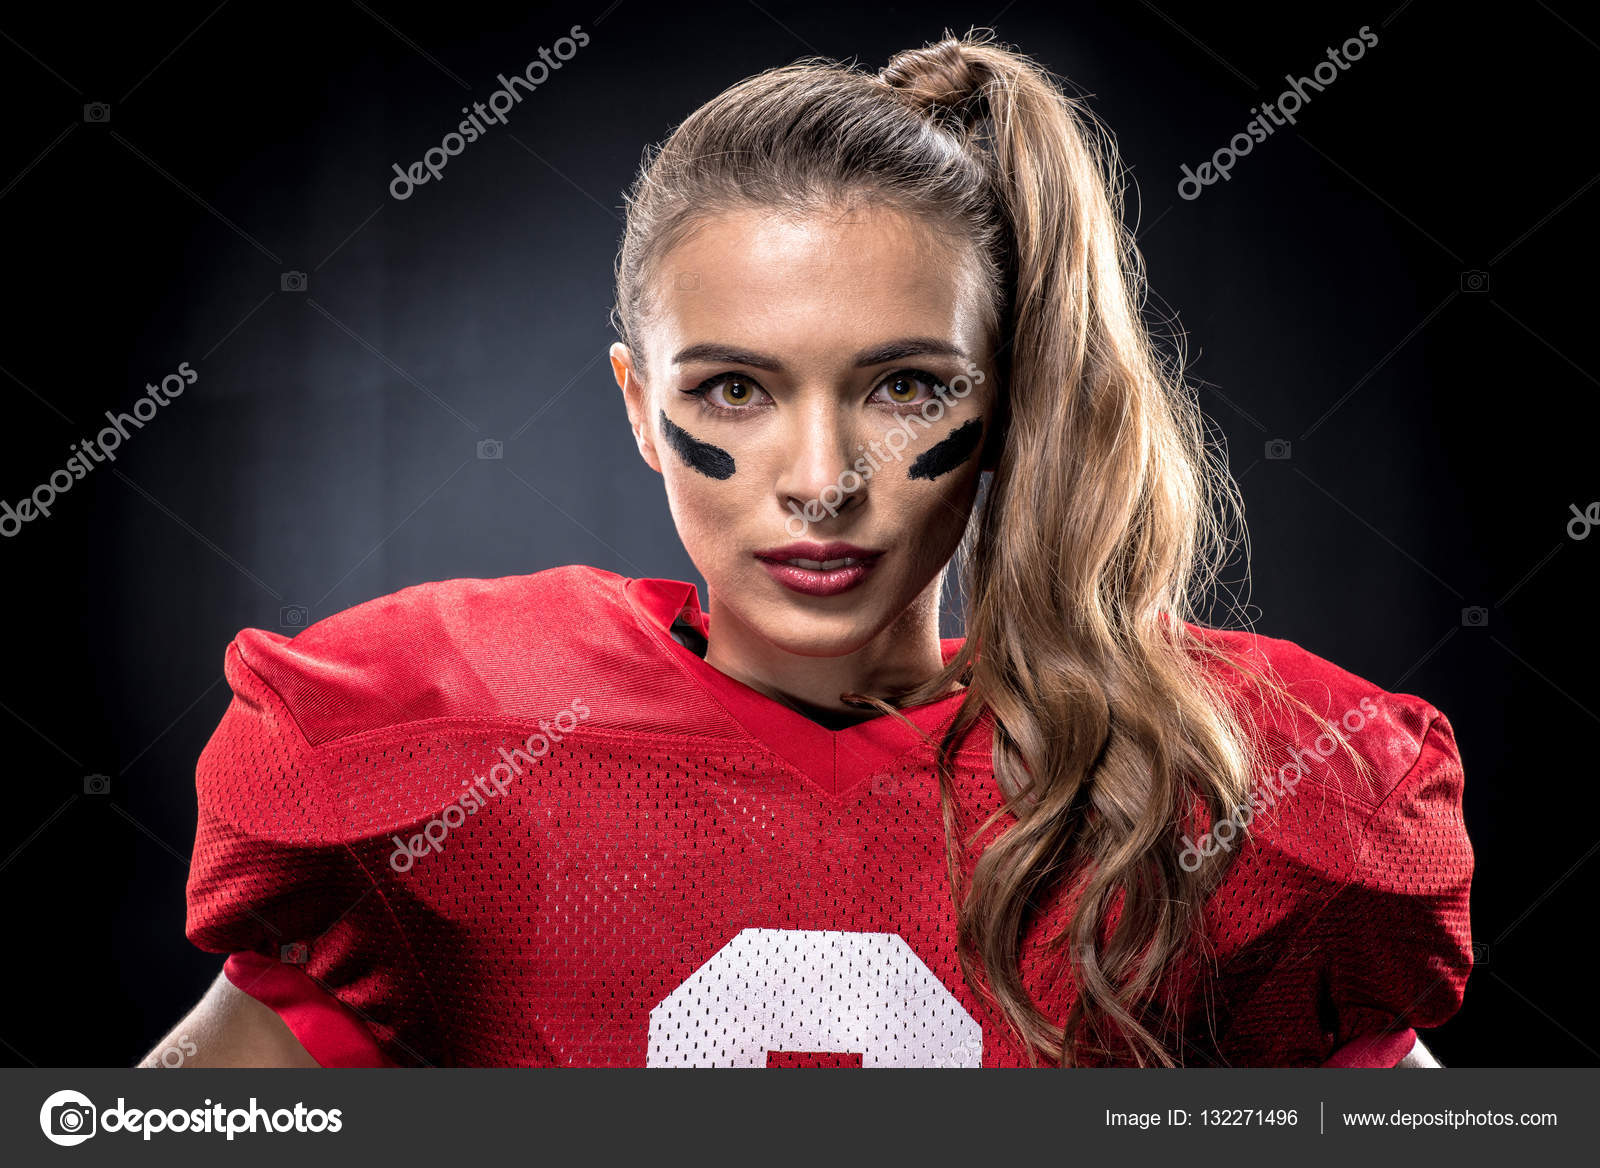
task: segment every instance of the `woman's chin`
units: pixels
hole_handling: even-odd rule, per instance
[[[868,645],[882,629],[872,618],[877,613],[864,611],[865,607],[834,613],[821,613],[805,610],[804,606],[764,605],[757,613],[740,614],[740,622],[774,650],[797,657],[818,658],[844,657]],[[712,614],[713,638],[716,625],[716,614]]]
[[[872,641],[871,631],[859,627],[852,623],[846,628],[830,622],[812,627],[797,627],[792,623],[758,630],[773,647],[793,656],[815,658],[838,658],[854,653]]]

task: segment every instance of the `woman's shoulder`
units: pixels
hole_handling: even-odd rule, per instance
[[[1393,691],[1308,650],[1297,642],[1248,630],[1211,628],[1190,624],[1190,630],[1210,672],[1250,730],[1270,774],[1284,769],[1355,804],[1374,808],[1384,803],[1435,746],[1455,755],[1454,737],[1447,718],[1432,702],[1414,694]]]
[[[1237,630],[1194,629],[1206,648],[1220,649],[1217,668],[1255,740],[1257,755],[1249,799],[1186,839],[1181,863],[1190,871],[1219,853],[1233,853],[1235,862],[1207,906],[1223,977],[1223,994],[1235,1005],[1228,1037],[1228,1057],[1239,1065],[1290,1065],[1325,1062],[1335,1049],[1376,1034],[1405,1039],[1409,1028],[1436,1026],[1457,1010],[1472,961],[1468,902],[1475,859],[1462,816],[1463,768],[1451,725],[1441,710],[1419,696],[1391,691],[1288,640]]]
[[[1463,819],[1464,769],[1452,726],[1440,709],[1419,696],[1391,691],[1288,640],[1237,630],[1194,630],[1212,648],[1222,649],[1216,669],[1254,742],[1253,781],[1247,800],[1189,844],[1200,858],[1243,847],[1246,860],[1232,872],[1218,902],[1247,918],[1274,904],[1292,917],[1296,906],[1327,904],[1332,897],[1353,908],[1348,927],[1359,930],[1361,913],[1370,912],[1369,925],[1416,913],[1447,924],[1453,958],[1465,928],[1465,900],[1474,857]]]
[[[236,695],[260,685],[281,703],[311,747],[388,726],[438,719],[537,716],[557,694],[560,706],[595,681],[605,655],[614,667],[616,651],[633,639],[641,652],[645,643],[623,593],[624,576],[586,565],[569,565],[518,576],[450,579],[420,583],[365,601],[310,624],[292,637],[260,628],[243,628],[227,648],[225,668]]]

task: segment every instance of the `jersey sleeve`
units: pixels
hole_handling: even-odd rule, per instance
[[[1410,1049],[1416,1029],[1440,1025],[1459,1009],[1472,963],[1468,900],[1474,857],[1462,820],[1463,772],[1452,729],[1444,715],[1436,713],[1424,734],[1416,762],[1373,812],[1360,835],[1352,875],[1319,916],[1320,946],[1327,955],[1322,981],[1335,1044],[1327,1066],[1394,1066]]]
[[[224,668],[234,698],[201,755],[196,769],[197,831],[187,886],[187,936],[201,949],[229,956],[223,971],[233,985],[272,1008],[318,1062],[325,1066],[412,1065],[429,1062],[430,1021],[418,1012],[414,976],[394,955],[400,951],[381,895],[343,834],[336,777],[330,774],[322,752],[308,744],[282,698],[251,664],[247,654],[271,652],[271,635],[247,630],[228,647]]]

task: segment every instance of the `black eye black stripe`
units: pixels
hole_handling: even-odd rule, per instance
[[[735,473],[735,463],[732,455],[719,447],[697,439],[671,421],[663,410],[659,412],[660,422],[666,439],[685,464],[700,473],[717,480],[725,480]]]
[[[908,478],[933,480],[965,463],[979,447],[982,436],[983,428],[981,420],[973,417],[916,458],[907,472]]]

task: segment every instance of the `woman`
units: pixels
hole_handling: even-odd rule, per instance
[[[617,273],[615,372],[640,456],[662,476],[674,522],[708,589],[579,567],[412,587],[321,621],[292,638],[245,629],[226,654],[234,700],[198,765],[199,832],[189,886],[189,937],[229,959],[212,992],[174,1032],[198,1048],[184,1065],[1428,1065],[1415,1032],[1455,1013],[1470,965],[1467,902],[1473,856],[1460,821],[1461,769],[1448,720],[1420,698],[1388,694],[1287,642],[1192,624],[1190,604],[1227,552],[1235,494],[1175,368],[1159,361],[1138,316],[1139,261],[1120,220],[1115,151],[1087,112],[1027,58],[971,35],[900,54],[878,75],[812,61],[750,77],[702,106],[650,155],[632,191]],[[940,640],[941,578],[960,552],[968,636]]]

